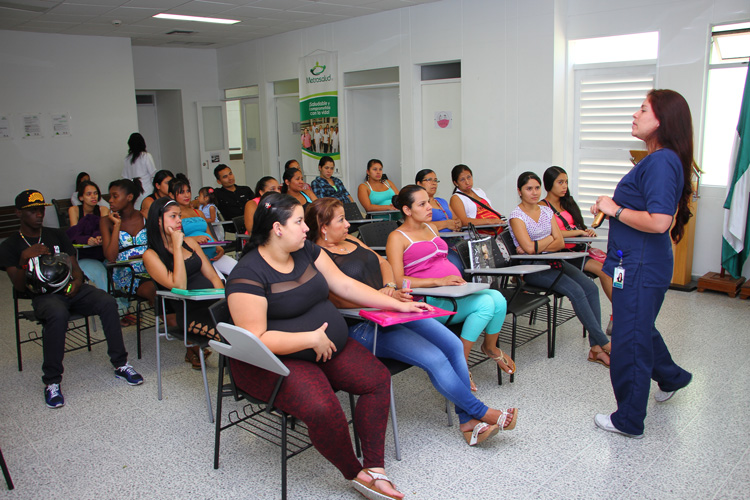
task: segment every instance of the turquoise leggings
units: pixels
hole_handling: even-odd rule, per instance
[[[497,290],[486,289],[461,298],[456,299],[458,309],[456,314],[452,316],[446,316],[435,318],[445,325],[449,317],[452,324],[463,322],[461,338],[468,341],[475,342],[483,331],[490,335],[497,333],[501,330],[506,314],[507,303],[503,295]],[[427,297],[426,301],[432,305],[444,309],[453,310],[453,303],[447,298]]]

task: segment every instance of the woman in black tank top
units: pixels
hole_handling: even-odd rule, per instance
[[[143,255],[144,263],[149,274],[161,289],[171,290],[173,288],[192,290],[210,288],[225,288],[210,262],[196,242],[191,239],[185,239],[181,228],[180,207],[175,201],[165,197],[157,200],[151,204],[146,224],[148,248]],[[207,308],[216,301],[201,301],[189,308],[187,316],[188,332],[216,339],[220,338],[216,333]],[[186,361],[191,363],[194,369],[201,369],[197,348],[187,348]],[[178,325],[184,329],[183,320],[182,302],[177,302],[176,319]]]

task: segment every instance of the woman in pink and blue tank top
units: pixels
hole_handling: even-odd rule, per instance
[[[438,232],[432,223],[432,208],[429,203],[429,194],[420,186],[410,185],[404,187],[394,199],[394,206],[404,214],[404,223],[400,228],[389,235],[386,250],[388,261],[392,265],[397,285],[405,278],[411,280],[411,287],[459,286],[465,283],[458,268],[449,261],[447,244],[438,236]],[[487,289],[456,299],[458,310],[452,321],[463,322],[461,337],[466,358],[482,332],[486,333],[481,349],[488,356],[494,359],[506,373],[514,373],[515,367],[513,360],[497,347],[498,338],[506,313],[506,300],[499,291]],[[427,302],[440,308],[453,309],[449,299],[428,297]],[[446,317],[438,319],[446,322]]]

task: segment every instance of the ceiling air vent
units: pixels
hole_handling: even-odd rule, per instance
[[[192,35],[196,33],[197,32],[186,30],[172,30],[174,31],[167,32],[166,35]]]

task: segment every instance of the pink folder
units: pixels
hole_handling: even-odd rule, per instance
[[[430,318],[443,316],[454,315],[454,312],[434,307],[433,311],[415,312],[408,312],[408,313],[386,310],[360,310],[359,315],[368,320],[372,321],[381,326],[385,327],[398,324]]]

